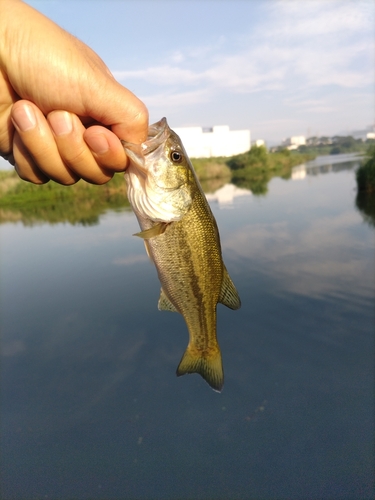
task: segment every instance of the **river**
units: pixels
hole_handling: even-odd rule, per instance
[[[96,225],[47,224],[24,225],[18,221],[1,224],[1,353],[2,499],[127,499],[334,499],[373,498],[374,436],[374,228],[356,206],[355,160],[344,158],[330,164],[332,158],[293,169],[292,180],[272,179],[266,196],[255,197],[249,191],[229,185],[208,196],[220,230],[225,264],[240,293],[243,307],[237,312],[218,306],[218,337],[223,355],[225,382],[222,394],[215,393],[197,374],[177,378],[174,373],[189,339],[182,316],[157,310],[160,285],[140,239],[131,236],[139,230],[134,215],[128,211],[107,211]]]

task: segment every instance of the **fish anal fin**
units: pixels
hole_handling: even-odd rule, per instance
[[[205,353],[193,348],[193,350],[189,345],[184,354],[176,371],[177,376],[180,376],[191,373],[197,373],[201,375],[214,391],[221,392],[224,382],[224,376],[222,364],[221,352],[218,347],[214,352]]]
[[[165,294],[162,288],[160,294],[160,295],[158,303],[158,309],[172,312],[179,312]]]
[[[137,236],[146,240],[160,235],[164,233],[169,223],[161,222],[149,228],[133,235]]]
[[[241,307],[241,303],[239,295],[225,267],[224,269],[223,280],[220,294],[218,303],[219,302],[233,310],[237,310]]]

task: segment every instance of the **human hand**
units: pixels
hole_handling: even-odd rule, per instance
[[[117,82],[95,52],[28,5],[18,0],[0,0],[0,154],[9,157],[13,155],[16,171],[22,179],[38,184],[48,182],[50,178],[64,185],[73,184],[81,178],[91,183],[100,184],[107,182],[116,172],[126,170],[127,158],[120,139],[135,143],[141,143],[147,138],[148,114],[146,107],[136,96]]]

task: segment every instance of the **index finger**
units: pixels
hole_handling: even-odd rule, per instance
[[[88,114],[99,122],[110,127],[113,133],[117,135],[120,139],[136,144],[140,144],[147,139],[148,127],[148,111],[144,103],[133,94],[132,92],[121,85],[116,80],[107,77],[104,83],[104,88],[98,88],[95,97],[88,105]]]

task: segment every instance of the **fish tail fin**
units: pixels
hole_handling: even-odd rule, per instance
[[[219,347],[213,351],[207,352],[203,352],[188,345],[188,346],[184,354],[176,371],[177,376],[181,376],[190,373],[199,373],[206,381],[210,385],[212,389],[218,392],[221,392],[224,382],[224,377],[221,354]]]

